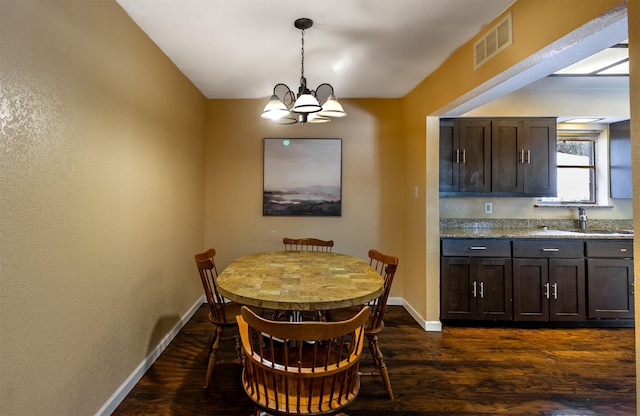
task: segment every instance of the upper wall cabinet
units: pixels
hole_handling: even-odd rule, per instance
[[[485,119],[467,118],[465,119],[442,119],[441,124],[440,155],[440,196],[479,196],[488,194],[492,196],[556,196],[556,118],[505,118]]]
[[[490,169],[491,151],[491,124],[490,120],[468,119],[457,119],[455,120],[442,120],[440,130],[440,192],[467,193],[486,193],[491,191],[491,173]]]
[[[612,198],[619,198],[630,199],[632,195],[631,151],[630,138],[630,120],[610,124],[609,137],[610,177],[610,192]]]

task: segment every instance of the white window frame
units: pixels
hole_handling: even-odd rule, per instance
[[[595,198],[595,203],[553,201],[546,198],[537,198],[535,207],[575,207],[579,206],[592,207],[609,207],[609,168],[608,125],[600,125],[603,127],[595,130],[592,125],[587,129],[567,129],[559,126],[557,133],[558,140],[588,140],[594,142],[595,162],[594,192]]]

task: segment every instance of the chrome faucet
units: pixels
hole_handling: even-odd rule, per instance
[[[582,207],[578,207],[579,213],[579,218],[578,216],[579,221],[579,225],[580,229],[585,230],[587,227],[587,216],[584,208]]]

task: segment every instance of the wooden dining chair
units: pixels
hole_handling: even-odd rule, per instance
[[[206,251],[195,255],[195,261],[202,283],[209,309],[209,320],[213,323],[214,327],[209,346],[209,359],[203,388],[207,389],[216,362],[216,358],[220,343],[222,340],[223,329],[231,327],[237,327],[237,322],[235,316],[239,314],[242,305],[234,302],[228,302],[218,291],[216,280],[218,276],[218,272],[215,262],[216,249],[210,249]],[[240,357],[240,346],[238,336],[235,336],[236,348]]]
[[[263,318],[244,306],[237,318],[242,345],[243,361],[242,382],[244,389],[255,405],[255,414],[300,415],[333,415],[339,413],[356,398],[360,386],[359,363],[364,341],[364,326],[370,313],[366,307],[358,314],[345,321],[337,322],[322,322],[312,321],[294,322],[272,321]]]
[[[370,265],[384,278],[383,290],[380,296],[369,302],[366,306],[368,306],[371,314],[365,327],[365,333],[371,353],[373,361],[383,381],[388,395],[390,399],[394,399],[394,397],[388,372],[383,355],[380,349],[378,336],[382,331],[384,327],[383,317],[386,310],[388,297],[399,261],[397,257],[384,254],[372,248],[368,253]],[[327,319],[330,321],[343,320],[347,317],[357,313],[359,308],[347,308],[331,311],[327,311]],[[369,373],[369,375],[374,375],[377,373]]]
[[[286,237],[282,239],[286,251],[308,251],[331,252],[334,244],[334,240],[323,240],[315,238],[305,238],[295,239]]]

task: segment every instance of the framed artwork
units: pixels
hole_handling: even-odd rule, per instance
[[[263,216],[341,216],[341,166],[342,158],[341,139],[308,139],[264,138],[263,206]]]

